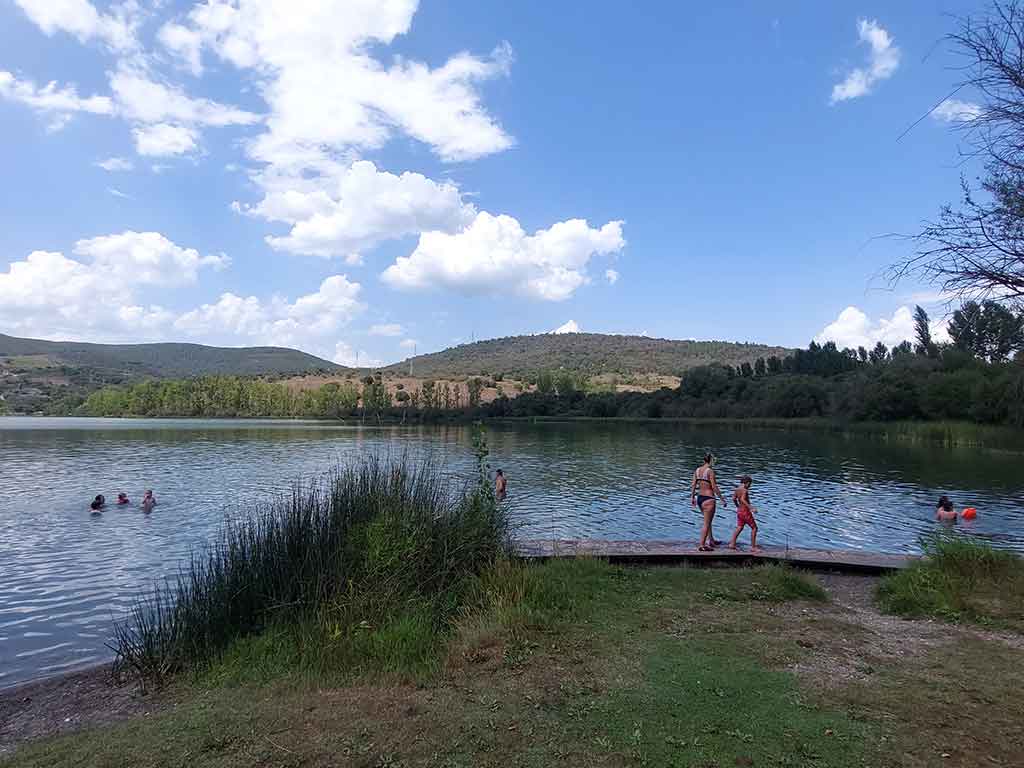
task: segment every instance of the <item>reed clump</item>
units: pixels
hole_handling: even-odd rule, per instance
[[[923,542],[924,558],[906,569],[887,576],[880,583],[877,595],[881,607],[888,612],[907,617],[933,617],[951,621],[977,623],[1024,631],[1024,559],[1011,552],[995,549],[985,543],[962,535],[944,534],[930,537]]]
[[[126,622],[117,627],[113,643],[118,667],[137,676],[144,683],[160,683],[182,670],[226,669],[229,674],[275,674],[286,668],[321,673],[372,665],[390,672],[414,673],[429,665],[456,612],[475,591],[479,573],[509,550],[509,528],[506,513],[496,501],[483,470],[478,481],[458,488],[435,466],[371,457],[295,488],[290,495],[260,506],[223,530],[217,543],[196,556],[175,578],[137,602]]]

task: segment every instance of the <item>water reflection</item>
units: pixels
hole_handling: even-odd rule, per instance
[[[228,516],[238,515],[246,502],[285,490],[293,483],[367,451],[433,457],[455,476],[469,477],[474,462],[470,434],[464,427],[358,428],[294,422],[0,419],[0,686],[42,674],[70,669],[105,658],[111,617],[120,617],[138,592],[175,569],[191,550],[205,545]],[[961,528],[1001,546],[1024,549],[1019,456],[802,432],[713,429],[653,424],[493,425],[488,436],[495,466],[504,469],[509,481],[508,503],[522,537],[698,538],[700,518],[688,503],[689,478],[706,447],[716,451],[723,490],[730,492],[736,477],[747,472],[756,479],[752,492],[764,544],[915,551],[921,533],[934,529],[934,504],[941,492],[980,509],[979,518]],[[88,501],[99,492],[113,499],[118,491],[126,491],[135,503],[126,508],[111,505],[98,519],[88,516]],[[136,507],[144,488],[154,488],[161,504],[147,517]],[[725,538],[735,519],[730,509],[720,516],[715,534]]]

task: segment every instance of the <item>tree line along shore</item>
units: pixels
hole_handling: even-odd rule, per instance
[[[845,423],[960,422],[966,425],[1024,426],[1024,338],[1019,317],[999,315],[994,305],[967,305],[956,312],[950,327],[953,343],[937,344],[930,339],[927,315],[919,309],[917,343],[841,350],[833,343],[814,343],[785,357],[772,356],[736,366],[710,364],[682,371],[677,385],[651,389],[651,380],[630,379],[631,387],[609,377],[591,377],[567,369],[551,368],[524,379],[507,380],[501,372],[450,381],[396,379],[386,372],[314,385],[315,380],[305,380],[302,387],[255,377],[219,376],[144,382],[133,385],[98,389],[77,405],[54,409],[56,415],[231,418],[300,418],[398,422],[546,417],[631,418],[791,419],[837,421]]]

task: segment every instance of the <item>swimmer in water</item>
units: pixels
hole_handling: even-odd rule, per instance
[[[495,491],[498,501],[502,500],[505,498],[507,491],[507,481],[501,469],[496,470]]]
[[[942,495],[938,501],[936,511],[936,520],[943,522],[956,522],[958,518],[958,514],[951,501],[948,496]]]
[[[118,494],[117,501],[117,505],[125,505],[130,503],[126,493],[122,492]]]
[[[93,514],[99,514],[102,509],[105,505],[105,497],[101,494],[96,496],[89,506]]]
[[[142,502],[142,509],[148,513],[155,507],[157,503],[152,490],[146,490]]]

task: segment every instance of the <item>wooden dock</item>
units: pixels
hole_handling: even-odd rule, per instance
[[[820,550],[816,549],[765,547],[756,553],[748,549],[731,550],[723,545],[710,552],[700,552],[696,541],[671,540],[637,541],[588,539],[572,540],[535,539],[517,541],[516,549],[520,557],[530,559],[566,558],[580,556],[596,557],[617,562],[642,563],[722,563],[747,564],[757,562],[782,562],[807,568],[875,573],[904,569],[919,557],[912,555],[868,552],[855,550]]]

